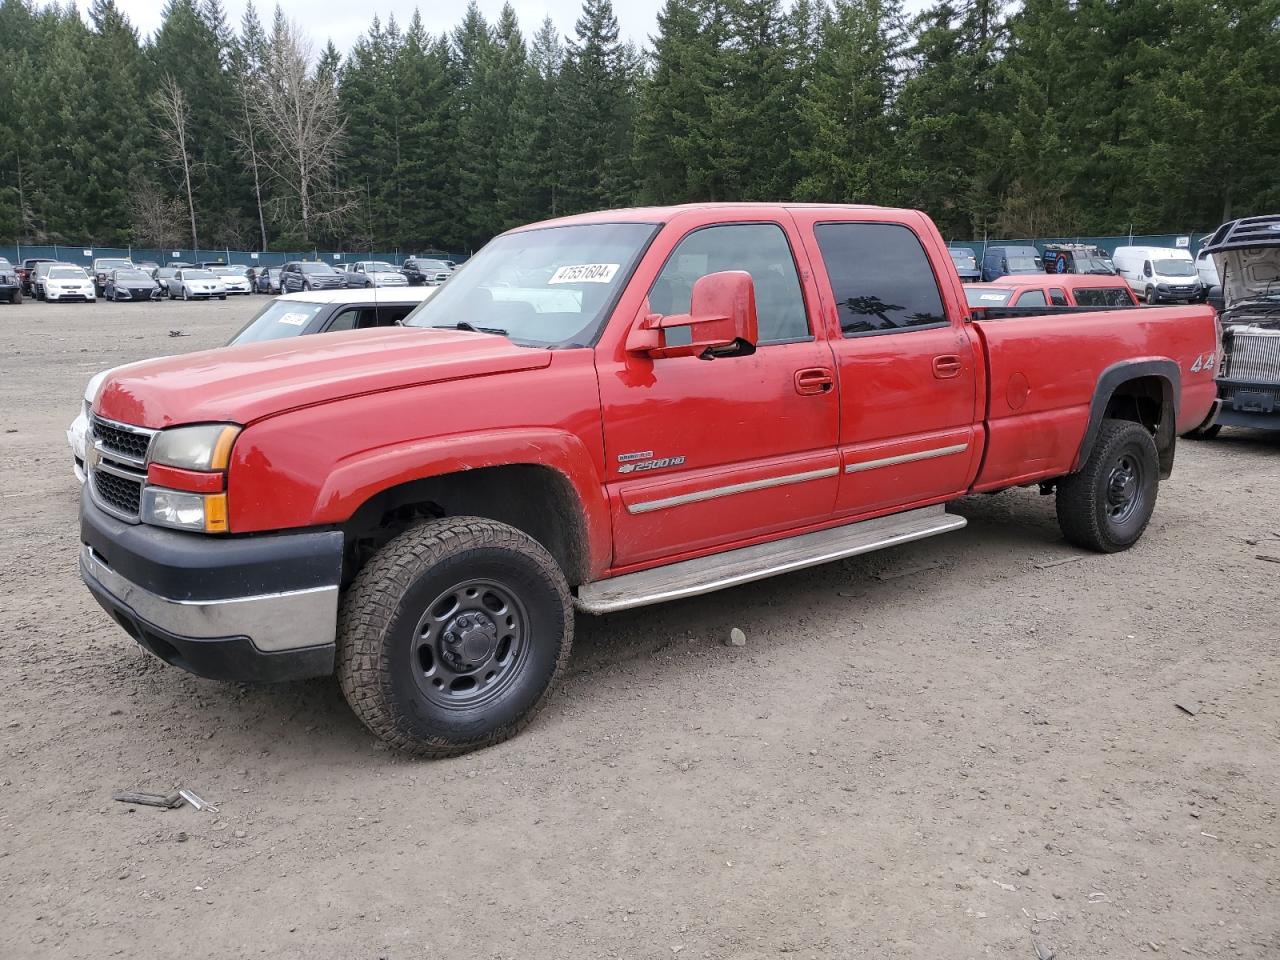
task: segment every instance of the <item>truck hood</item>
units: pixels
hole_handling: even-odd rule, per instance
[[[1245,249],[1232,249],[1213,254],[1219,277],[1223,278],[1223,292],[1225,308],[1229,310],[1243,301],[1271,294],[1280,295],[1280,244],[1272,246],[1253,247]]]
[[[93,411],[110,420],[151,428],[198,422],[232,422],[244,424],[293,409],[357,395],[444,381],[545,367],[552,361],[550,350],[516,346],[502,336],[460,331],[389,327],[238,345],[138,363],[110,373],[98,394]]]

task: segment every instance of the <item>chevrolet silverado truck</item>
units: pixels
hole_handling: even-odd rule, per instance
[[[1213,438],[1223,425],[1280,430],[1280,215],[1242,218],[1220,226],[1201,249],[1212,257],[1222,284],[1222,311],[1219,317],[1221,336],[1221,359],[1217,370],[1219,395],[1211,423],[1190,435],[1199,438]]]
[[[1134,545],[1151,519],[1160,480],[1171,475],[1177,434],[1202,422],[1213,403],[1216,338],[1213,310],[1194,306],[987,319],[972,309],[935,225],[919,211],[829,205],[723,204],[600,212],[518,228],[496,238],[399,327],[254,343],[137,364],[113,371],[94,399],[81,518],[83,580],[108,613],[149,652],[198,675],[233,680],[279,680],[335,673],[353,710],[376,736],[417,755],[448,756],[502,740],[526,725],[568,663],[576,610],[595,615],[699,594],[964,527],[944,505],[968,494],[1030,485],[1052,494],[1068,542],[1111,554]]]

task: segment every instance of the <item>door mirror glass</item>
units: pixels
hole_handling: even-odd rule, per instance
[[[754,352],[758,337],[754,284],[748,272],[733,270],[704,275],[694,282],[689,313],[671,315],[649,314],[643,317],[632,330],[627,346],[628,351],[654,358],[694,356],[704,359],[719,357],[748,355]],[[678,338],[685,342],[669,343],[671,331],[688,330]]]

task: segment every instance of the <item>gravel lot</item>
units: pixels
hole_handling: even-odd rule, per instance
[[[8,412],[0,446],[0,957],[567,958],[982,958],[1129,958],[1152,952],[1199,957],[1280,958],[1280,682],[1278,589],[1280,546],[1280,438],[1229,429],[1215,443],[1183,443],[1145,539],[1127,555],[1084,556],[1062,543],[1049,499],[1024,489],[958,503],[971,525],[956,534],[694,600],[580,622],[569,679],[550,707],[518,740],[454,761],[414,762],[382,750],[352,717],[333,681],[256,688],[197,680],[144,654],[95,604],[76,576],[78,492],[64,435],[88,376],[111,364],[220,344],[263,302],[0,306],[0,402]],[[221,804],[221,814],[130,808],[109,798],[114,788],[163,792],[180,783]],[[722,643],[735,625],[747,633],[743,649]],[[1174,703],[1202,706],[1193,718]]]

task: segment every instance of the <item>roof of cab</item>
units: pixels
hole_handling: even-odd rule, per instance
[[[1008,275],[980,285],[986,287],[1068,286],[1072,288],[1109,287],[1126,284],[1126,280],[1117,275],[1085,274],[1067,274],[1031,273]],[[980,286],[977,284],[971,284],[967,286]]]
[[[757,202],[705,202],[666,206],[624,208],[590,212],[542,221],[514,228],[512,232],[535,228],[583,224],[616,223],[664,223],[682,214],[724,214],[742,212],[777,215],[789,210],[819,210],[897,212],[906,215],[919,216],[919,211],[876,206],[829,203]]]

